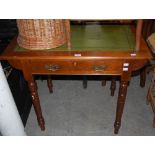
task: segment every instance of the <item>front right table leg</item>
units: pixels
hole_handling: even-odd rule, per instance
[[[127,92],[128,82],[129,81],[121,81],[119,91],[117,103],[116,118],[114,125],[114,133],[117,134],[118,134],[119,129],[121,125],[121,120],[123,112],[125,101]]]

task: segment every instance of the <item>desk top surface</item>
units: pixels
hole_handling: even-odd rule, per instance
[[[34,59],[36,58],[39,59],[45,58],[44,59],[62,58],[67,57],[74,58],[76,52],[77,53],[81,53],[81,57],[94,58],[98,57],[99,58],[127,58],[132,59],[131,53],[135,52],[134,51],[135,45],[135,39],[134,35],[135,35],[134,31],[131,30],[130,26],[126,25],[79,25],[81,26],[73,25],[75,26],[71,26],[71,42],[72,46],[71,50],[68,49],[66,44],[57,48],[50,49],[46,50],[27,50],[18,46],[17,42],[17,38],[14,38],[12,41],[0,57],[0,59]],[[141,44],[140,51],[136,53],[136,57],[134,54],[134,58],[142,59],[145,58],[151,58],[151,56],[146,44],[142,37],[141,40]]]
[[[96,51],[96,50],[101,52],[108,51],[116,51],[123,50],[124,52],[129,51],[133,51],[135,46],[135,43],[133,34],[131,31],[130,27],[127,25],[79,25],[75,25],[71,26],[71,48],[72,49],[68,50],[66,43],[62,46],[56,48],[45,50],[32,50],[37,52],[41,51],[45,51],[51,52],[56,51],[82,51],[80,52],[89,51]],[[17,45],[14,51],[19,52],[25,52],[29,50],[27,50],[22,48]]]

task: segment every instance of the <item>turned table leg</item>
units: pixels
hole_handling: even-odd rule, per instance
[[[128,82],[129,81],[121,81],[119,91],[118,99],[117,103],[116,118],[114,125],[114,133],[117,134],[118,134],[119,129],[121,125],[121,120],[123,112],[125,101],[127,92]]]
[[[45,130],[45,126],[44,117],[43,119],[41,108],[39,99],[37,91],[36,84],[34,81],[28,81],[28,84],[29,88],[32,98],[33,104],[37,117],[38,122],[41,129],[41,130]]]
[[[47,81],[47,85],[49,89],[49,92],[52,93],[53,93],[53,85],[51,76],[49,74]]]
[[[116,89],[116,80],[114,79],[112,79],[111,84],[111,88],[110,86],[111,92],[111,96],[114,96],[114,93]]]
[[[87,76],[83,76],[83,88],[86,89],[87,87]]]
[[[140,85],[142,88],[145,87],[146,77],[146,68],[145,67],[141,70],[140,75]]]
[[[102,80],[102,86],[106,86],[106,80]]]

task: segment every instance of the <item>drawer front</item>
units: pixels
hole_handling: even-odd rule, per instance
[[[86,60],[88,61],[76,61],[72,62],[72,66],[73,66],[72,68],[73,72],[84,74],[94,74],[98,75],[107,74],[121,74],[122,70],[123,62],[118,60],[102,60],[104,61],[98,60],[94,60],[96,61],[90,60],[91,61]]]
[[[31,61],[31,63],[32,69],[31,67],[32,73],[37,74],[65,74],[71,72],[71,63],[68,61],[53,61],[49,60],[51,61],[47,60],[48,61],[44,60],[34,60],[36,61]]]
[[[31,66],[32,73],[37,74],[59,74],[70,75],[68,74],[77,75],[90,75],[92,74],[97,75],[108,74],[106,75],[115,74],[121,74],[123,66],[123,62],[118,60],[102,60],[104,61],[98,60],[64,60],[60,61],[54,60],[55,61],[49,60],[51,61],[41,60],[34,60],[36,61],[31,61]]]

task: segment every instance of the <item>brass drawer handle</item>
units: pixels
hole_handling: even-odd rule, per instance
[[[105,65],[95,65],[94,64],[93,69],[98,72],[105,71],[105,69],[108,67]]]
[[[45,69],[49,70],[50,71],[57,71],[61,68],[60,67],[59,65],[45,65]]]

